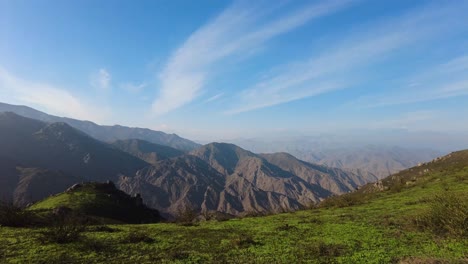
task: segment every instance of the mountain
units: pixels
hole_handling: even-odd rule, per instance
[[[148,167],[138,172],[135,177],[121,177],[118,184],[119,188],[131,194],[141,193],[148,205],[159,210],[165,217],[175,217],[186,208],[190,208],[198,212],[208,213],[214,211],[232,215],[237,215],[244,212],[265,212],[289,210],[296,210],[304,207],[301,203],[292,197],[273,191],[264,190],[244,177],[237,175],[227,176],[220,173],[200,158],[190,155],[186,155],[177,158],[161,161],[152,167]],[[309,192],[310,196],[314,198],[314,194],[305,187],[303,192]],[[295,189],[289,191],[295,194]]]
[[[346,169],[362,175],[367,172],[375,176],[380,179],[408,168],[415,166],[419,163],[431,160],[441,155],[441,152],[424,149],[415,149],[411,150],[399,147],[388,147],[366,146],[362,147],[337,149],[329,149],[318,153],[313,157],[307,159],[314,163],[323,164],[328,166]]]
[[[10,158],[31,167],[46,168],[52,170],[61,170],[74,175],[80,175],[81,177],[96,180],[111,180],[115,178],[120,174],[133,174],[138,170],[148,165],[146,162],[114,148],[105,143],[92,138],[80,131],[64,123],[54,123],[50,124],[27,118],[11,113],[0,113],[0,144],[2,147],[0,150],[0,157]]]
[[[310,137],[286,138],[281,140],[243,139],[227,141],[256,153],[269,153],[284,152],[289,153],[298,159],[317,164],[319,164],[351,171],[365,179],[369,179],[376,178],[380,179],[402,170],[415,166],[419,163],[431,160],[443,154],[442,152],[436,150],[423,148],[406,148],[394,146],[388,146],[381,144],[370,145],[353,143],[351,139],[342,139],[329,136],[331,137]]]
[[[436,182],[441,181],[446,182],[442,186],[446,191],[455,189],[456,187],[460,187],[462,189],[466,189],[466,180],[468,173],[468,150],[460,150],[441,157],[436,158],[428,162],[418,164],[417,166],[404,170],[376,182],[361,186],[356,193],[369,193],[380,192],[388,190],[395,190],[400,191],[400,189],[409,188],[416,186],[422,186],[432,181]]]
[[[112,147],[113,146],[119,149],[143,160],[153,165],[157,163],[158,161],[175,157],[180,156],[184,154],[184,152],[177,149],[162,145],[151,143],[147,141],[136,139],[130,139],[128,140],[119,140],[112,143]]]
[[[329,195],[330,192],[317,185],[307,182],[299,177],[272,164],[260,156],[232,144],[222,143],[211,143],[191,152],[190,154],[198,157],[208,163],[219,172],[225,175],[245,179],[261,189],[267,191],[279,193],[286,196],[294,199],[305,205],[318,201],[322,197]]]
[[[141,193],[148,205],[157,209],[166,217],[174,217],[187,208],[204,213],[215,211],[231,215],[237,215],[252,212],[262,213],[301,209],[332,195],[351,191],[368,181],[359,179],[357,175],[345,171],[307,163],[285,154],[265,155],[258,155],[231,144],[221,143],[210,143],[195,150],[186,155],[157,161],[151,166],[138,171],[134,177],[121,176],[117,183],[119,188],[131,194]]]
[[[12,112],[0,113],[0,182],[4,183],[0,187],[0,198],[13,201],[20,205],[24,205],[28,203],[63,190],[72,184],[84,180],[103,181],[116,179],[122,174],[131,175],[140,169],[150,165],[142,160],[112,147],[106,143],[96,140],[64,123],[54,123],[50,124],[17,115]]]
[[[316,184],[335,194],[340,194],[355,190],[358,187],[367,183],[376,181],[377,179],[375,176],[363,177],[359,174],[355,174],[351,172],[336,168],[320,165],[310,163],[300,160],[289,154],[282,152],[284,153],[262,154],[259,155],[276,166],[297,176],[309,183]]]
[[[148,208],[143,202],[142,198],[139,196],[132,197],[120,190],[119,191],[111,181],[106,183],[86,183],[76,184],[72,186],[64,192],[54,195],[36,203],[27,209],[34,210],[68,213],[73,212],[90,217],[96,218],[102,223],[115,223],[115,221],[126,223],[134,223],[134,224],[159,222],[161,218],[158,211]]]
[[[26,106],[10,105],[11,104],[0,103],[0,112],[13,112],[19,115],[49,123],[56,123],[58,122],[65,123],[85,133],[98,140],[106,142],[113,142],[117,140],[138,139],[145,140],[157,144],[169,146],[184,151],[190,151],[200,146],[199,144],[180,137],[175,134],[169,134],[144,128],[134,128],[117,125],[111,126],[101,126],[89,121],[84,121],[63,117],[59,117],[47,114]]]
[[[73,184],[82,180],[81,178],[66,174],[60,171],[54,171],[45,169],[22,167],[21,163],[5,158],[0,158],[0,200],[13,202],[15,204],[19,206],[25,206],[32,202],[62,191]]]

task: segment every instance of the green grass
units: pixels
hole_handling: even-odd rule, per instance
[[[90,216],[96,221],[104,223],[152,223],[159,222],[160,218],[158,212],[141,205],[141,201],[115,188],[114,184],[94,183],[86,183],[79,186],[72,190],[48,197],[38,202],[27,208],[28,211],[35,212],[42,215],[50,214],[56,208],[65,207],[70,209],[77,214]]]
[[[195,226],[185,226],[168,223],[141,225],[112,225],[108,228],[98,228],[88,227],[79,241],[66,244],[44,242],[41,238],[42,229],[14,228],[0,228],[0,263],[107,263],[397,263],[402,260],[408,263],[468,263],[468,238],[437,234],[427,229],[421,229],[415,223],[415,219],[427,212],[435,195],[452,194],[464,201],[468,201],[468,167],[456,167],[452,171],[438,170],[419,176],[414,184],[406,184],[397,190],[390,189],[384,192],[369,193],[356,206],[321,208],[261,217],[202,222]],[[47,205],[42,204],[40,208],[62,203],[50,198]],[[78,199],[88,199],[85,194]]]
[[[77,210],[81,210],[84,205],[90,204],[94,204],[98,206],[113,206],[112,202],[113,201],[107,198],[106,194],[97,192],[90,188],[83,188],[82,190],[74,192],[64,193],[47,198],[29,207],[30,211],[31,210],[52,209],[61,206],[65,206]]]

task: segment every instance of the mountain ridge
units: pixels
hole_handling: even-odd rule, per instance
[[[190,151],[201,145],[187,139],[182,138],[175,134],[167,134],[163,132],[151,130],[146,128],[128,127],[119,125],[109,126],[102,126],[90,121],[84,121],[65,117],[61,117],[50,115],[27,106],[16,105],[12,105],[0,102],[0,112],[13,112],[19,115],[49,123],[54,123],[61,122],[66,123],[75,128],[84,132],[92,137],[105,142],[112,142],[118,140],[132,139],[132,138],[145,140],[153,143],[170,146],[183,151]]]

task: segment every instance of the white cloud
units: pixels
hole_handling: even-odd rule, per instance
[[[348,4],[349,1],[327,1],[322,3],[305,7],[297,11],[268,23],[258,26],[259,19],[264,19],[267,12],[264,7],[259,6],[246,8],[242,6],[235,5],[227,9],[212,21],[192,34],[182,46],[171,56],[160,75],[161,85],[159,96],[153,103],[153,112],[157,114],[164,114],[192,101],[199,95],[201,90],[206,84],[209,77],[216,69],[216,65],[224,60],[257,48],[274,37],[292,30],[315,18],[323,16],[338,10]]]
[[[288,102],[329,92],[348,87],[359,82],[353,72],[364,67],[369,67],[376,61],[384,59],[395,50],[429,37],[434,37],[452,26],[450,17],[454,7],[436,8],[425,9],[416,13],[412,12],[402,17],[360,28],[360,33],[355,34],[348,38],[344,38],[338,43],[343,43],[330,48],[326,51],[320,53],[302,62],[283,66],[283,70],[274,76],[265,78],[254,85],[242,91],[239,95],[239,103],[225,113],[234,114],[249,111]],[[460,60],[458,64],[452,63],[449,67],[459,67],[464,60]],[[418,82],[413,81],[413,85]]]
[[[104,90],[109,90],[111,86],[111,75],[105,68],[101,68],[95,73],[91,76],[91,85],[96,88]]]
[[[40,83],[26,80],[16,76],[0,66],[0,94],[5,94],[17,103],[25,104],[40,108],[42,110],[48,113],[56,115],[101,122],[106,119],[109,113],[108,110],[101,107],[94,107],[83,102],[84,101],[65,90],[46,83]]]

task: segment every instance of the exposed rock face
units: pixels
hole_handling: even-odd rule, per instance
[[[190,207],[205,214],[214,211],[225,214],[236,215],[248,212],[275,212],[300,209],[315,203],[328,196],[353,190],[363,182],[358,180],[356,175],[341,170],[315,165],[300,161],[289,155],[284,154],[260,156],[231,144],[213,143],[204,146],[186,155],[171,159],[160,161],[151,166],[141,170],[133,177],[121,176],[118,182],[119,188],[131,194],[141,193],[143,198],[149,206],[156,208],[166,217],[175,217],[180,210]]]
[[[310,183],[316,184],[329,191],[335,194],[340,194],[355,190],[359,186],[363,185],[368,182],[357,174],[339,169],[305,162],[297,159],[293,156],[287,153],[274,153],[272,154],[262,154],[260,155],[271,163],[276,165],[282,169],[296,175],[307,182]]]
[[[149,163],[154,165],[159,161],[180,156],[185,154],[184,152],[167,146],[151,143],[147,141],[136,139],[131,139],[127,140],[120,140],[116,141],[111,145],[119,149],[143,160]]]

